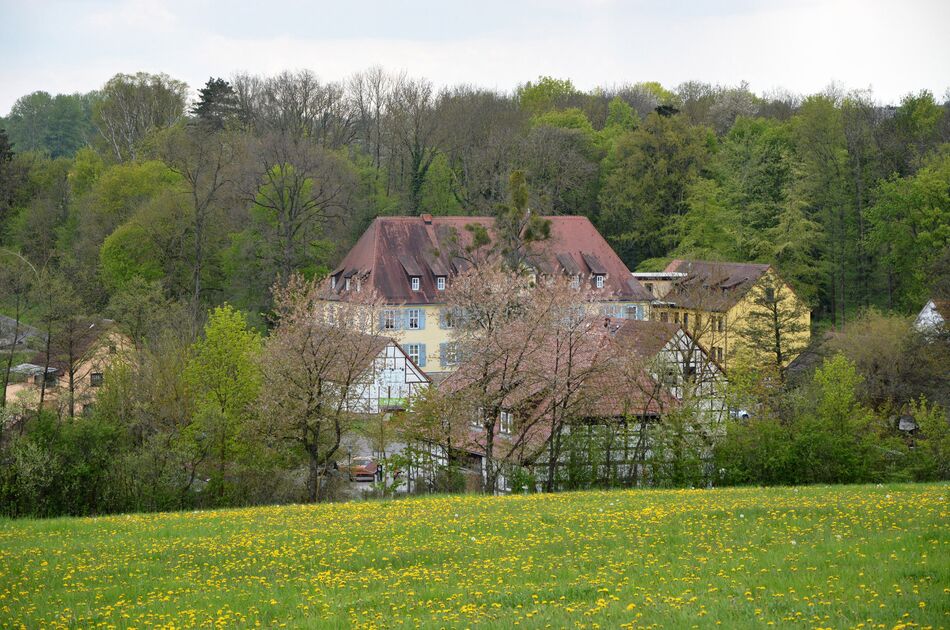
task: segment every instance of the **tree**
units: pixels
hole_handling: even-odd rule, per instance
[[[406,212],[417,216],[420,211],[423,187],[429,169],[438,152],[437,137],[440,131],[439,121],[435,113],[436,97],[433,85],[428,80],[403,79],[393,89],[388,107],[394,153],[390,163],[390,175],[401,174],[407,182]],[[398,171],[395,159],[399,159]]]
[[[736,331],[741,351],[748,352],[753,360],[773,367],[783,379],[787,364],[806,348],[810,330],[806,324],[808,312],[807,308],[791,289],[773,272],[767,272],[749,291],[747,296],[750,306],[744,317],[743,323]]]
[[[212,481],[214,494],[223,502],[228,490],[227,470],[229,465],[246,445],[242,440],[252,414],[261,386],[260,360],[261,340],[256,332],[249,329],[242,314],[226,304],[212,310],[204,330],[204,337],[193,344],[184,377],[195,399],[196,423],[191,429],[193,441],[206,441],[216,460],[216,471]]]
[[[469,422],[480,427],[474,448],[483,455],[483,490],[490,494],[496,492],[499,476],[510,459],[524,458],[529,439],[533,437],[540,419],[536,417],[529,426],[521,425],[511,441],[499,439],[502,412],[518,414],[520,410],[511,408],[511,396],[518,391],[533,391],[536,384],[531,367],[539,363],[542,345],[550,330],[548,323],[554,311],[552,303],[544,299],[545,292],[534,290],[530,280],[526,275],[505,270],[495,258],[494,263],[477,266],[457,276],[446,293],[447,306],[461,314],[453,334],[456,354],[462,358],[462,366],[442,383],[446,395],[459,398],[454,410],[461,415],[456,424]]]
[[[0,266],[0,298],[8,303],[12,301],[14,325],[4,367],[2,397],[0,397],[0,411],[6,406],[6,394],[13,362],[21,336],[21,317],[28,305],[32,280],[32,265],[25,261],[29,269],[17,264]],[[0,250],[0,254],[7,256],[11,255],[5,250]]]
[[[218,224],[216,218],[221,217],[221,210],[227,195],[234,193],[235,169],[239,161],[235,139],[225,133],[212,133],[201,128],[189,128],[177,127],[168,131],[161,140],[159,150],[163,160],[170,170],[179,176],[190,205],[191,217],[189,228],[191,239],[192,290],[191,301],[196,314],[201,302],[207,260],[211,257],[209,243]]]
[[[350,208],[355,186],[354,177],[346,162],[337,155],[326,150],[310,139],[283,134],[268,134],[249,149],[251,167],[242,191],[245,201],[250,204],[255,235],[260,239],[256,256],[270,261],[272,269],[271,283],[276,275],[286,280],[295,271],[305,269],[313,264],[316,252],[312,246],[326,236],[324,230],[331,219],[343,217]]]
[[[531,212],[528,206],[528,189],[524,174],[520,171],[514,171],[510,178],[511,203],[499,209],[495,224],[499,240],[497,247],[501,256],[513,270],[519,271],[529,257],[531,244],[549,238],[551,221]]]
[[[135,160],[140,153],[140,144],[151,130],[170,127],[181,118],[184,112],[188,85],[163,74],[153,75],[139,71],[136,75],[116,74],[103,87],[93,109],[93,121],[100,135],[117,161]]]
[[[876,195],[877,200],[868,211],[870,244],[883,260],[887,270],[889,303],[906,310],[918,309],[928,297],[929,271],[944,249],[950,246],[950,152],[945,152],[930,161],[914,175],[903,178],[894,178],[881,182]]]
[[[348,301],[328,300],[325,279],[307,280],[296,274],[274,288],[275,327],[266,340],[262,359],[263,383],[260,400],[262,423],[258,430],[276,450],[303,458],[307,468],[307,500],[313,502],[325,499],[327,490],[325,481],[343,440],[353,429],[357,419],[352,404],[363,396],[366,386],[366,375],[385,343],[381,338],[363,333],[378,319],[379,302],[369,291],[356,294]]]
[[[211,77],[203,88],[199,89],[199,98],[197,102],[189,111],[196,116],[200,124],[210,131],[222,131],[228,123],[236,118],[238,111],[237,99],[231,84],[223,79]]]
[[[599,197],[600,205],[599,227],[624,261],[632,268],[645,259],[665,256],[673,244],[671,225],[674,218],[687,213],[686,190],[690,183],[705,170],[714,138],[703,128],[690,127],[683,117],[664,117],[654,113],[648,116],[640,127],[618,140],[611,171],[606,173]]]
[[[541,114],[556,108],[564,103],[566,99],[578,93],[570,79],[556,79],[549,76],[540,76],[536,82],[528,82],[519,86],[516,92],[516,96],[522,108],[534,115]]]

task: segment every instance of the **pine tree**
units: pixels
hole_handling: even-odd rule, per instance
[[[238,108],[235,93],[230,83],[223,79],[211,77],[203,88],[199,89],[199,101],[191,108],[191,113],[195,115],[201,124],[212,130],[221,130],[232,120],[236,117]]]

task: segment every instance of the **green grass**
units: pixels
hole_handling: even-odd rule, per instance
[[[290,627],[545,627],[789,627],[950,627],[950,485],[896,485],[758,489],[590,492],[489,498],[477,496],[439,497],[393,501],[73,519],[0,521],[0,626],[49,627],[278,625]]]

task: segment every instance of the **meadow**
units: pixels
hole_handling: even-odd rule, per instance
[[[0,521],[0,627],[224,627],[229,626],[338,627],[673,627],[950,628],[950,488],[947,484],[746,489],[610,491],[500,497],[465,496],[73,519]]]

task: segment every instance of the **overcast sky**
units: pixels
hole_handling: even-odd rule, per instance
[[[690,78],[727,85],[746,80],[757,94],[781,87],[800,93],[818,92],[834,80],[848,88],[872,88],[879,101],[896,102],[907,92],[928,88],[941,97],[950,85],[950,0],[727,0],[720,2],[697,0],[338,0],[331,2],[224,0],[0,0],[0,113],[7,113],[17,97],[40,89],[53,93],[93,90],[117,72],[165,72],[197,89],[212,75],[226,77],[239,70],[262,73],[309,67],[325,80],[336,80],[376,64],[444,84],[465,83],[506,90],[542,74],[571,79],[581,88],[655,79],[670,88]]]

